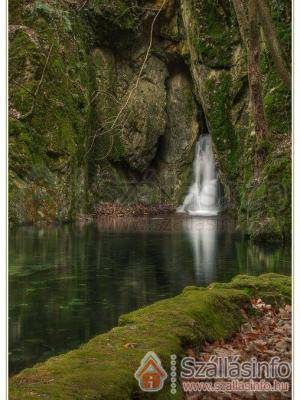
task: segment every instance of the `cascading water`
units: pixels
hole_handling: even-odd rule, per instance
[[[177,210],[177,212],[183,212],[197,216],[214,216],[218,214],[218,182],[213,152],[212,149],[212,140],[210,135],[204,135],[199,138],[196,147],[195,158],[193,167],[194,173],[194,183],[190,186],[189,191],[182,205]]]

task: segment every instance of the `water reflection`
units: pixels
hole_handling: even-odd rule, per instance
[[[187,218],[183,220],[183,230],[188,234],[193,252],[193,260],[195,272],[196,282],[198,284],[202,282],[208,283],[216,279],[216,262],[217,240],[217,236],[218,220],[215,218]]]
[[[290,248],[270,249],[249,244],[241,235],[235,232],[233,223],[223,218],[196,218],[175,215],[171,217],[143,218],[102,218],[96,223],[41,228],[27,227],[14,228],[10,232],[9,265],[9,308],[10,372],[13,373],[38,361],[78,346],[96,334],[108,330],[117,323],[118,317],[122,314],[160,299],[177,294],[186,286],[196,284],[205,285],[213,281],[227,281],[238,273],[258,274],[272,271],[290,274]]]

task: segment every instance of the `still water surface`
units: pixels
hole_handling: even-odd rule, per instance
[[[177,294],[187,285],[206,285],[213,281],[227,282],[237,273],[257,274],[268,272],[291,273],[291,256],[289,247],[267,248],[249,243],[242,235],[235,232],[233,223],[223,218],[197,218],[175,215],[170,217],[142,218],[120,218],[104,217],[95,223],[66,225],[57,227],[21,227],[11,229],[9,255],[9,319],[10,373],[13,374],[37,362],[78,346],[96,334],[107,331],[117,323],[118,317],[122,314],[158,300]]]

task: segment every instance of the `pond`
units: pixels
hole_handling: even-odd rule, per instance
[[[186,285],[206,285],[214,281],[227,282],[236,274],[243,273],[256,275],[267,272],[291,273],[291,247],[275,247],[257,246],[247,240],[241,233],[237,233],[233,222],[223,217],[204,218],[173,215],[165,217],[148,217],[124,218],[103,217],[96,222],[44,227],[20,227],[11,229],[9,237],[9,321],[10,375],[15,373],[40,361],[78,346],[97,334],[104,332],[116,325],[120,315],[161,299],[178,294]]]

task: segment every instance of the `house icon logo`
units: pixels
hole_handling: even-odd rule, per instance
[[[137,380],[142,391],[149,392],[155,392],[159,391],[163,388],[165,379],[167,378],[167,374],[163,367],[162,368],[161,362],[159,358],[155,353],[151,351],[146,354],[142,360],[140,366],[137,370],[134,375]]]

